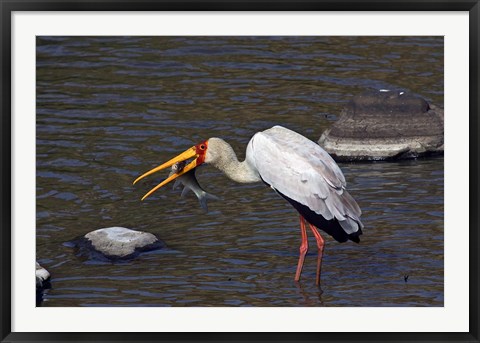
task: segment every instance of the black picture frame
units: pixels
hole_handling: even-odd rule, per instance
[[[25,1],[1,1],[1,26],[1,54],[0,87],[2,110],[0,147],[1,155],[0,216],[1,220],[0,237],[1,246],[0,271],[0,342],[72,341],[85,342],[136,341],[140,342],[169,341],[322,341],[328,342],[353,341],[386,341],[437,342],[444,341],[479,342],[479,250],[480,250],[478,214],[478,172],[479,160],[478,156],[479,114],[478,100],[480,96],[479,89],[479,24],[480,6],[479,1],[433,0],[359,1],[323,1],[319,0],[295,2],[290,0],[286,1],[211,1],[150,1],[146,0],[125,2],[105,0],[91,1],[57,1],[53,0]],[[357,333],[178,333],[53,333],[11,332],[12,305],[11,300],[11,199],[12,195],[11,184],[11,147],[11,94],[11,47],[12,23],[11,16],[13,11],[185,11],[197,11],[391,11],[469,11],[469,64],[470,70],[469,93],[469,140],[470,175],[469,184],[470,223],[469,232],[470,236],[469,293],[470,298],[469,319],[469,332],[461,333],[444,333],[432,332],[426,333],[400,332],[383,333],[379,332]]]

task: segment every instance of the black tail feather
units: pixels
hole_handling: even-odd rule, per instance
[[[334,238],[337,242],[345,242],[349,240],[357,243],[361,242],[359,237],[362,233],[360,226],[358,231],[351,234],[347,234],[343,229],[336,218],[330,220],[326,220],[323,216],[318,214],[313,211],[308,207],[284,195],[277,190],[277,193],[281,195],[285,199],[304,217],[307,222],[322,230]]]

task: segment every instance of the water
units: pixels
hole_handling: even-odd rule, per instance
[[[246,146],[253,133],[278,124],[288,127],[315,141],[336,120],[343,106],[352,96],[369,88],[399,88],[418,93],[435,104],[443,106],[443,37],[38,37],[37,42],[37,260],[52,273],[52,288],[45,294],[42,306],[443,306],[444,277],[443,194],[443,158],[407,161],[395,163],[340,164],[348,182],[348,188],[363,210],[364,233],[359,244],[351,242],[340,244],[327,237],[320,288],[315,286],[316,248],[312,237],[300,284],[293,282],[300,241],[298,215],[290,205],[262,184],[239,185],[229,180],[212,167],[199,168],[197,175],[205,190],[222,197],[224,201],[209,201],[209,214],[203,213],[194,194],[183,199],[169,184],[141,203],[140,198],[169,172],[133,186],[132,181],[143,172],[169,159],[194,144],[213,136],[222,137],[231,143],[240,158],[244,159]],[[111,226],[122,226],[154,233],[168,244],[168,249],[144,254],[132,261],[112,264],[81,260],[65,242],[96,229]]]

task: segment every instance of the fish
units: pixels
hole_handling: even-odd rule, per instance
[[[222,199],[212,194],[206,192],[199,184],[195,174],[196,169],[193,169],[188,172],[180,176],[176,179],[172,189],[176,189],[179,185],[183,184],[184,188],[181,194],[182,199],[189,192],[187,191],[192,191],[197,197],[199,201],[200,205],[205,213],[209,213],[208,212],[207,200],[220,200]],[[178,162],[171,166],[171,171],[169,177],[174,174],[182,171],[186,164],[186,160],[181,162]]]

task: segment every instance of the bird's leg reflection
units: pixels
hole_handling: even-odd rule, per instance
[[[311,292],[309,296],[309,294],[305,289],[299,281],[297,284],[296,282],[296,287],[299,293],[303,299],[304,306],[318,306],[319,302],[323,307],[323,303],[322,296],[323,291],[320,286],[319,288],[318,286],[318,293],[314,292]],[[318,296],[318,300],[313,297],[316,294]]]
[[[300,254],[299,258],[295,277],[295,281],[299,282],[301,274],[304,262],[305,256],[308,250],[308,241],[306,229],[305,224],[305,219],[300,214],[300,219],[301,237],[302,239],[300,247]]]
[[[321,267],[324,249],[325,242],[323,238],[318,231],[316,227],[310,224],[309,223],[310,228],[312,231],[315,237],[317,244],[318,251],[317,266],[316,285],[319,286],[320,284]]]

